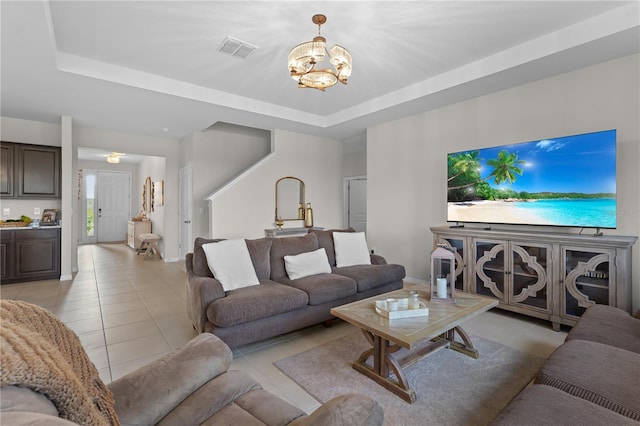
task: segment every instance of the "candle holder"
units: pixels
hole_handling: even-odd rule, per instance
[[[280,216],[279,216],[277,217],[276,218],[275,223],[277,227],[278,230],[282,230],[283,228],[284,222]]]
[[[443,245],[438,244],[436,248],[431,254],[431,263],[430,296],[432,301],[436,300],[447,301],[455,303],[455,255]]]

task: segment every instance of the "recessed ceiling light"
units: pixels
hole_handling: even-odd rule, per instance
[[[169,132],[169,129],[167,128],[161,128],[162,132]]]

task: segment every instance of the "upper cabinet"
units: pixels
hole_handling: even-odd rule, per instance
[[[13,197],[14,193],[14,162],[15,152],[13,144],[2,143],[0,146],[0,196],[5,197]]]
[[[0,192],[3,197],[8,198],[13,197],[31,199],[54,198],[60,198],[61,176],[61,149],[56,147],[2,142],[1,147],[2,151],[1,170],[2,179],[0,186]]]

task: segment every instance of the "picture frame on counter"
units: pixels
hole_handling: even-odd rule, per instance
[[[59,216],[59,210],[57,209],[44,209],[41,220],[40,221],[40,226],[49,226],[56,225],[58,224]]]

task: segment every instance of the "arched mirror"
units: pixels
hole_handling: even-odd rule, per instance
[[[277,179],[275,190],[275,221],[279,219],[283,221],[298,220],[304,220],[305,192],[305,184],[301,179],[290,176]]]

